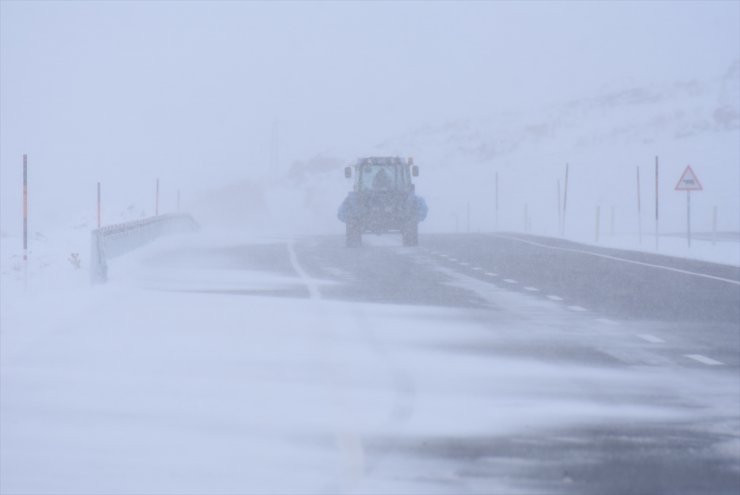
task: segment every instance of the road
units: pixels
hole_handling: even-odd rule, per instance
[[[414,343],[442,351],[438,366],[447,366],[444,356],[475,356],[495,364],[515,360],[566,369],[599,370],[567,377],[578,385],[562,392],[576,401],[595,402],[626,413],[581,424],[568,420],[546,427],[516,428],[508,435],[496,427],[471,435],[365,436],[362,441],[365,458],[393,458],[433,460],[456,474],[437,485],[455,492],[507,493],[515,488],[524,492],[603,493],[737,493],[740,483],[740,268],[650,254],[602,249],[559,240],[512,234],[439,235],[424,235],[419,248],[402,248],[396,238],[366,236],[363,249],[345,249],[342,237],[302,238],[285,249],[281,244],[235,247],[215,258],[231,260],[229,266],[273,271],[285,275],[298,273],[309,285],[302,290],[294,287],[272,295],[406,306],[455,308],[459,321],[472,320],[489,333],[472,341],[463,332],[455,339],[456,321],[447,321],[445,342]],[[495,396],[497,387],[491,387],[494,401],[531,400],[526,394],[544,394],[553,398],[553,415],[559,415],[559,391],[549,394],[525,381],[521,389]],[[640,419],[626,411],[632,406],[666,408],[683,413],[673,420]],[[425,372],[395,361],[400,389],[413,390]],[[616,384],[598,377],[602,371],[628,372],[635,383]],[[396,476],[412,479],[435,479],[436,475],[418,467]],[[548,401],[531,404],[547,417]],[[376,343],[392,354],[397,342]],[[450,369],[450,380],[462,378]],[[412,413],[400,420],[413,422]]]
[[[184,237],[110,266],[111,284],[93,289],[83,311],[64,310],[64,318],[31,314],[18,346],[6,331],[3,350],[0,464],[2,493],[195,493],[652,494],[738,493],[740,486],[740,269],[721,265],[582,245],[563,240],[505,234],[423,234],[419,248],[404,248],[396,236],[366,236],[363,248],[346,249],[341,235],[251,240]],[[23,337],[34,328],[46,328],[35,341]]]

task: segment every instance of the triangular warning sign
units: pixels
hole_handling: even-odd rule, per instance
[[[680,191],[699,191],[704,190],[696,175],[689,164],[684,171],[678,183],[675,188],[675,190]]]

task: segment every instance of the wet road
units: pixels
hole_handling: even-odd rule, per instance
[[[430,431],[401,434],[395,430],[358,434],[365,462],[361,469],[366,477],[356,490],[372,492],[376,478],[430,483],[424,489],[444,493],[738,493],[740,481],[740,270],[732,267],[655,255],[598,248],[558,240],[511,234],[440,235],[423,235],[419,248],[403,248],[395,237],[366,237],[362,249],[345,249],[342,237],[306,237],[290,243],[277,242],[180,253],[192,260],[195,254],[207,267],[216,258],[225,269],[258,270],[299,278],[301,282],[278,290],[213,289],[217,293],[294,297],[422,308],[448,308],[454,312],[439,315],[445,334],[402,344],[394,340],[406,332],[403,326],[369,328],[366,315],[356,320],[355,330],[374,336],[369,344],[385,357],[376,366],[389,368],[400,404],[390,418],[400,429],[411,430],[424,409],[423,392],[429,371],[394,357],[400,346],[434,352],[441,372],[448,367],[451,382],[461,379],[454,364],[468,358],[502,368],[490,375],[490,432],[479,428],[473,433]],[[528,366],[574,371],[554,388],[535,386],[525,378]],[[507,414],[534,414],[537,419],[506,430]],[[581,409],[595,406],[615,413],[580,421]],[[508,376],[503,363],[516,363],[510,389],[496,381]],[[459,327],[472,324],[485,331],[473,338]],[[512,401],[524,406],[511,408]]]

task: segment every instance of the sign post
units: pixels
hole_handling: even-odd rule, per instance
[[[689,249],[691,245],[691,208],[690,195],[691,191],[702,191],[703,188],[696,175],[689,164],[682,174],[675,188],[676,191],[686,191],[687,197],[687,242]]]

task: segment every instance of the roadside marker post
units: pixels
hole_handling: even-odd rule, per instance
[[[689,249],[691,246],[691,204],[690,197],[691,191],[702,191],[703,188],[699,180],[690,165],[687,165],[678,182],[675,188],[676,191],[686,191],[687,196],[687,242]]]

